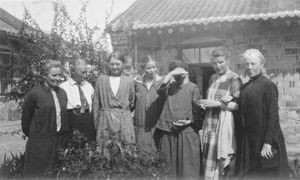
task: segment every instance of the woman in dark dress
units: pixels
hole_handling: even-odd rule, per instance
[[[237,133],[238,136],[242,135],[242,140],[239,144],[238,148],[240,157],[238,157],[239,161],[237,163],[238,172],[241,177],[250,178],[281,178],[288,177],[288,167],[287,154],[284,139],[279,122],[278,107],[278,91],[276,85],[270,80],[265,77],[263,68],[265,61],[264,56],[256,49],[248,49],[241,55],[245,63],[245,73],[249,76],[250,80],[242,86],[239,102],[239,111],[241,126],[240,130]]]
[[[22,109],[22,117],[21,119],[22,129],[24,133],[28,138],[25,151],[24,176],[29,177],[33,177],[48,176],[54,166],[57,149],[65,140],[68,129],[67,114],[67,96],[64,90],[58,87],[61,77],[61,65],[59,61],[48,60],[43,67],[41,73],[44,79],[44,82],[29,91],[25,99]]]
[[[152,57],[146,56],[142,61],[141,67],[144,71],[144,75],[139,79],[136,80],[135,85],[136,97],[136,101],[134,117],[134,122],[136,134],[136,140],[138,147],[140,151],[149,152],[156,152],[155,142],[153,137],[155,130],[155,126],[159,116],[162,108],[161,106],[162,104],[161,99],[157,93],[156,88],[160,83],[162,79],[156,72],[157,68],[157,64]]]
[[[178,178],[199,179],[200,175],[200,169],[202,168],[200,138],[198,133],[201,127],[200,114],[200,109],[196,104],[200,98],[199,88],[193,83],[189,82],[188,76],[187,67],[180,62],[171,65],[169,74],[164,78],[163,82],[158,91],[159,95],[164,99],[163,109],[158,121],[157,126],[160,136],[159,152],[163,154],[166,159],[166,173],[169,178]]]

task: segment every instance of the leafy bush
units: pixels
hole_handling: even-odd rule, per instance
[[[68,143],[67,147],[58,149],[58,153],[56,163],[53,172],[49,172],[49,174],[56,175],[57,178],[86,178],[115,179],[119,178],[124,179],[140,178],[153,179],[157,179],[163,176],[165,164],[159,154],[140,152],[137,149],[135,145],[119,141],[114,137],[105,138],[106,143],[105,148],[106,149],[105,153],[100,153],[93,144],[89,144],[86,137],[80,134],[79,131],[74,131],[72,140]],[[11,153],[11,158],[9,158],[5,155],[3,163],[0,166],[0,173],[2,178],[15,178],[22,177],[22,174],[24,166],[24,154],[18,154],[15,155]]]
[[[159,154],[152,154],[138,151],[135,145],[118,141],[116,137],[112,137],[105,139],[105,150],[102,154],[92,145],[88,144],[86,138],[77,131],[75,131],[73,137],[73,138],[66,149],[60,149],[58,155],[57,165],[55,172],[59,178],[75,177],[80,178],[99,178],[104,179],[111,178],[115,179],[120,178],[125,179],[139,178],[156,179],[163,176],[164,162]]]
[[[25,8],[24,20],[24,25],[18,32],[16,37],[4,36],[3,39],[14,51],[13,55],[14,64],[12,68],[15,78],[12,89],[7,98],[10,99],[21,100],[19,104],[22,104],[22,100],[29,90],[41,81],[40,70],[46,59],[53,59],[61,61],[64,66],[64,72],[65,78],[70,75],[69,64],[73,59],[81,58],[86,60],[89,65],[88,74],[88,79],[93,85],[98,75],[104,72],[105,60],[106,60],[111,49],[111,45],[108,40],[107,33],[102,30],[98,27],[89,27],[87,21],[86,15],[87,5],[87,1],[82,3],[82,7],[78,19],[75,21],[71,19],[66,9],[65,5],[57,2],[53,2],[54,18],[52,24],[51,32],[47,33],[43,32],[27,10]]]
[[[290,163],[290,167],[291,173],[293,178],[297,178],[298,177],[299,179],[300,175],[300,166],[299,159],[295,159],[291,162],[293,163]]]
[[[11,154],[11,158],[7,158],[6,154],[5,154],[3,162],[0,166],[0,177],[7,178],[13,178],[22,177],[22,173],[24,165],[24,155],[20,153],[14,155],[13,153],[9,153]]]

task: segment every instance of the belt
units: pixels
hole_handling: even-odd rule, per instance
[[[71,112],[76,115],[81,115],[87,113],[89,113],[89,109],[74,108],[72,109],[68,109],[69,112]]]
[[[109,107],[102,107],[101,106],[100,111],[107,111],[111,112],[111,111],[123,113],[129,111],[131,111],[127,108],[123,108],[111,107],[113,108]]]

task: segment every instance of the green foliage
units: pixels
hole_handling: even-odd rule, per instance
[[[0,177],[7,178],[13,178],[22,177],[22,173],[24,165],[24,155],[20,153],[14,155],[13,153],[9,153],[11,154],[11,158],[7,158],[6,154],[5,154],[3,162],[0,166]]]
[[[56,170],[57,177],[62,178],[68,178],[72,177],[83,178],[97,178],[104,179],[111,178],[115,179],[120,178],[125,179],[139,178],[156,179],[163,176],[164,163],[161,157],[157,154],[151,154],[138,151],[135,145],[125,143],[118,141],[118,139],[112,136],[104,140],[105,142],[105,152],[101,153],[91,145],[87,143],[86,138],[81,135],[78,131],[75,131],[72,140],[66,149],[60,149],[58,158],[58,162]]]
[[[58,153],[55,168],[52,172],[48,173],[56,176],[58,178],[84,178],[115,179],[119,178],[124,179],[142,178],[149,179],[158,179],[163,176],[165,164],[159,154],[151,153],[139,152],[135,145],[119,141],[115,135],[105,139],[105,153],[100,153],[93,144],[89,144],[86,137],[81,134],[77,130],[73,132],[73,137],[66,147],[58,149]],[[15,155],[11,153],[11,158],[9,158],[5,155],[3,163],[0,166],[0,173],[2,178],[15,178],[22,177],[22,173],[24,166],[24,154],[18,154]]]
[[[87,2],[83,2],[79,17],[77,21],[73,21],[68,14],[64,5],[59,3],[53,2],[53,8],[55,13],[50,34],[43,32],[38,25],[33,19],[28,11],[25,8],[25,13],[23,21],[26,23],[24,25],[20,30],[14,40],[15,44],[11,44],[11,46],[14,50],[14,63],[13,72],[18,75],[18,79],[15,83],[9,97],[11,99],[20,99],[34,86],[41,81],[40,73],[39,71],[46,59],[53,59],[61,61],[64,66],[64,73],[65,77],[70,76],[69,65],[70,61],[77,58],[85,59],[90,65],[88,75],[88,80],[93,84],[100,73],[103,73],[103,60],[107,59],[108,51],[111,45],[105,41],[105,34],[97,27],[89,27],[87,23],[86,12]]]
[[[295,159],[291,162],[293,163],[290,163],[290,167],[291,173],[293,178],[297,178],[298,177],[299,179],[300,175],[300,166],[299,159]]]

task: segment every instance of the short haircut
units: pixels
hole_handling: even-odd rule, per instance
[[[222,56],[226,58],[226,60],[229,56],[229,52],[227,48],[223,47],[218,47],[214,49],[211,54],[212,58],[214,58]]]
[[[108,60],[108,64],[112,58],[119,60],[123,63],[125,63],[126,59],[125,55],[121,53],[117,52],[112,52],[109,57]]]
[[[259,62],[264,65],[265,63],[265,58],[261,52],[257,49],[248,49],[243,53],[241,55],[242,59],[251,58],[256,58],[261,61]]]
[[[55,68],[60,68],[61,70],[61,62],[56,60],[48,59],[46,60],[45,61],[45,62],[42,66],[41,71],[41,75],[43,76],[47,76],[50,70],[50,69]]]
[[[76,66],[82,63],[86,64],[86,60],[82,59],[75,59],[71,61],[70,68],[71,72],[73,72],[74,71]]]
[[[155,62],[156,66],[158,66],[158,63],[153,59],[155,58],[153,58],[149,55],[145,57],[141,60],[141,62],[140,66],[143,70],[144,69],[147,63],[151,62]]]

